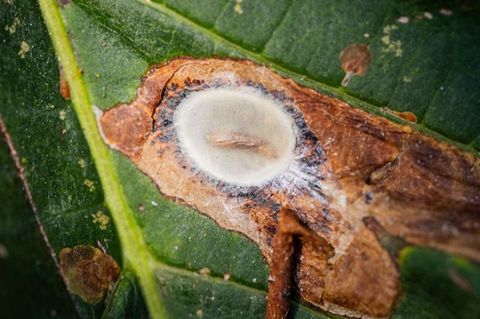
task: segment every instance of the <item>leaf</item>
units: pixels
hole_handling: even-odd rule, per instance
[[[41,0],[40,5],[50,33],[50,40],[35,2],[8,0],[1,3],[0,18],[2,29],[0,91],[0,113],[11,135],[31,191],[40,222],[56,255],[62,248],[80,245],[102,246],[122,265],[123,275],[112,294],[105,302],[92,306],[73,296],[80,317],[147,317],[147,308],[151,317],[214,317],[263,317],[268,269],[258,249],[242,236],[224,230],[197,212],[162,197],[152,183],[123,156],[106,148],[96,126],[92,105],[104,109],[133,98],[141,77],[150,65],[178,56],[219,56],[242,57],[261,63],[302,84],[345,100],[355,106],[400,122],[380,108],[414,112],[420,121],[414,127],[424,133],[448,140],[462,148],[473,152],[475,138],[480,140],[479,92],[476,87],[480,76],[476,71],[480,62],[478,51],[478,8],[464,9],[454,3],[380,1],[376,2],[326,1],[168,1],[157,3],[126,0],[80,0],[63,4],[59,12],[54,1]],[[405,293],[393,317],[400,318],[438,316],[447,318],[479,316],[480,269],[468,262],[427,250],[408,250],[402,262],[402,279]],[[353,78],[346,90],[339,86],[343,75],[338,58],[339,51],[351,43],[369,43],[375,58],[365,76]],[[59,96],[58,73],[55,50],[65,71],[72,95],[72,105]],[[472,283],[473,293],[463,291],[450,279],[449,272],[453,267]],[[298,303],[292,312],[297,318],[322,318],[328,316]],[[382,39],[386,36],[385,26],[399,27],[389,33],[390,41],[399,41],[392,52]],[[105,230],[94,220],[98,212],[110,217]],[[406,26],[395,21],[401,16],[410,17]],[[444,6],[453,12],[451,16],[438,13]],[[198,275],[202,268],[210,269],[210,275]],[[428,20],[426,10],[434,17]],[[402,57],[394,56],[401,49]]]
[[[21,183],[17,176],[15,167],[4,139],[0,137],[0,201],[2,205],[0,213],[0,304],[6,317],[19,318],[46,318],[57,316],[66,318],[76,316],[76,311],[71,302],[52,259],[45,245],[28,202],[24,195]]]

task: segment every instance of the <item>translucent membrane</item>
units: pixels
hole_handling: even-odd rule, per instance
[[[260,185],[274,178],[284,172],[292,160],[296,141],[293,121],[285,111],[283,105],[264,95],[259,90],[251,88],[215,88],[193,93],[181,102],[174,115],[174,120],[181,147],[197,168],[222,181],[236,185],[249,186]]]

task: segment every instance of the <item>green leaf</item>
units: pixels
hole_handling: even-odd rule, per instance
[[[423,132],[445,140],[474,153],[475,140],[480,138],[479,44],[480,32],[478,7],[464,8],[455,2],[353,1],[256,1],[176,0],[160,2],[121,0],[78,0],[59,6],[53,0],[40,0],[40,7],[32,0],[6,0],[1,3],[0,115],[10,133],[31,192],[38,219],[54,252],[58,255],[62,248],[83,245],[102,246],[121,265],[123,273],[114,290],[104,302],[92,306],[73,295],[73,302],[80,317],[180,318],[194,316],[208,318],[263,317],[268,273],[268,268],[257,247],[243,236],[221,229],[211,220],[160,195],[155,185],[122,155],[107,148],[98,132],[92,106],[104,109],[131,100],[148,66],[179,56],[223,56],[247,58],[267,65],[283,75],[312,88],[343,99],[356,107],[400,121],[383,111],[382,107],[415,113],[420,122],[413,127]],[[426,317],[467,318],[480,316],[480,268],[466,261],[430,250],[410,250],[404,253],[401,265],[404,294],[394,314],[396,318]],[[338,53],[350,43],[366,43],[372,48],[374,59],[366,76],[353,78],[347,89],[339,87],[343,74],[338,61]],[[72,96],[72,104],[59,96],[58,67],[55,53],[64,69]],[[0,242],[12,243],[20,257],[30,246],[14,241],[15,235],[0,226]],[[329,316],[296,303],[292,312],[296,318],[325,318]],[[8,210],[0,212],[0,224],[14,217],[15,204],[25,211],[25,200],[18,198],[7,203]],[[0,305],[11,318],[21,306],[20,301],[0,295]],[[472,283],[472,292],[463,291],[451,279],[452,268]],[[13,168],[10,162],[1,178],[2,187],[18,187],[18,182],[8,184]],[[396,41],[396,52],[391,52],[385,42],[385,26],[398,26],[389,35],[391,41]],[[100,228],[94,217],[99,211],[110,218],[105,230]],[[67,303],[64,292],[52,283],[52,289],[60,305]],[[28,220],[15,215],[15,225],[32,225]],[[14,282],[1,280],[0,288],[15,286]],[[397,23],[398,17],[409,17],[409,24]],[[35,290],[36,285],[51,285],[41,281],[24,288]],[[198,271],[204,268],[210,269],[210,275],[199,275]],[[70,316],[72,307],[64,306],[65,316]],[[10,198],[9,192],[2,193],[0,199]],[[439,13],[447,7],[453,15]],[[55,272],[51,267],[42,272]]]
[[[17,176],[15,167],[5,140],[0,137],[0,202],[2,206],[0,213],[0,306],[4,315],[10,318],[49,318],[56,316],[61,318],[74,317],[76,312],[62,282],[55,265],[43,241],[42,235],[37,226],[35,218],[23,191],[21,183]]]

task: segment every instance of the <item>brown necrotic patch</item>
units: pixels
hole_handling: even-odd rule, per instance
[[[69,291],[81,297],[86,302],[92,304],[100,302],[108,291],[112,289],[114,284],[120,275],[120,268],[114,259],[100,250],[91,246],[80,245],[72,248],[63,248],[60,252],[60,267]]]
[[[325,171],[320,167],[325,161],[325,155],[315,136],[309,129],[300,112],[293,107],[292,102],[284,95],[278,92],[269,92],[261,84],[245,83],[240,80],[224,82],[221,78],[210,83],[205,81],[199,82],[192,82],[188,77],[182,85],[172,83],[165,88],[164,95],[159,105],[156,109],[154,130],[155,141],[163,146],[157,149],[161,154],[173,146],[176,160],[186,171],[190,172],[205,184],[213,186],[219,191],[234,199],[239,197],[247,198],[256,202],[273,196],[279,192],[284,192],[284,196],[292,199],[298,195],[308,192],[318,200],[326,204],[326,200],[319,181],[323,180]],[[291,157],[282,169],[259,183],[257,178],[252,181],[244,180],[240,183],[235,180],[223,178],[220,174],[215,175],[208,172],[189,154],[189,150],[181,142],[178,135],[179,125],[175,118],[179,105],[197,92],[212,90],[219,90],[229,89],[241,92],[245,90],[246,94],[260,94],[277,104],[291,121],[285,129],[290,129],[294,132],[295,138]],[[211,131],[205,135],[200,134],[199,139],[205,138],[207,144],[211,144],[212,137],[217,139],[213,144],[220,143],[224,145],[212,145],[218,147],[221,153],[224,148],[246,150],[263,147],[259,155],[266,158],[262,163],[266,166],[271,165],[272,155],[276,150],[269,150],[269,145],[265,141],[259,142],[260,138],[249,134],[248,128],[242,127],[243,132],[233,132],[222,128],[228,125],[221,121],[223,114],[219,120],[210,121],[206,124]],[[234,153],[222,159],[226,162],[236,160],[235,156],[246,155],[245,161],[254,160],[249,152],[245,154]],[[238,121],[234,114],[227,114],[226,117],[233,117],[233,121]],[[197,113],[192,121],[202,121]],[[265,170],[257,170],[253,174],[262,174]],[[247,142],[255,145],[246,145],[245,137],[249,138]],[[248,171],[248,167],[242,167],[243,171]],[[191,133],[197,136],[199,132],[195,131]],[[245,140],[239,141],[239,134]],[[268,125],[268,123],[260,123],[259,125]],[[207,148],[204,152],[213,151]],[[245,107],[241,103],[238,108]],[[199,109],[206,106],[200,104]],[[240,116],[245,111],[241,109]],[[221,164],[218,160],[215,164]],[[279,134],[282,132],[273,132]]]
[[[222,59],[197,60],[185,58],[173,60],[165,64],[153,67],[144,78],[134,101],[114,107],[103,114],[100,124],[107,143],[125,154],[156,183],[161,193],[184,203],[211,217],[222,227],[243,233],[258,244],[268,263],[272,266],[273,239],[278,230],[279,211],[287,207],[303,227],[332,247],[332,254],[326,255],[322,247],[310,241],[301,241],[300,258],[296,259],[294,283],[303,299],[313,305],[334,313],[358,317],[386,317],[391,313],[400,290],[397,267],[380,241],[392,235],[410,243],[438,248],[480,260],[480,167],[478,159],[451,146],[420,134],[411,129],[356,109],[345,103],[299,85],[251,62]],[[367,227],[364,221],[374,217],[376,227]]]
[[[367,70],[370,63],[372,59],[372,55],[367,45],[360,44],[351,44],[341,51],[339,58],[341,63],[342,68],[346,73],[340,85],[347,87],[353,75],[363,75]]]

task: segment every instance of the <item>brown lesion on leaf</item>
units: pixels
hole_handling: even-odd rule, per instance
[[[389,162],[388,162],[384,165],[376,169],[370,173],[370,175],[367,180],[367,183],[372,184],[379,184],[388,178],[388,177],[399,164],[400,158],[400,156]]]
[[[391,256],[393,260],[397,260],[399,256],[402,249],[408,246],[407,242],[400,237],[391,234],[387,232],[383,226],[377,221],[375,217],[371,216],[367,216],[363,218],[363,222],[368,229],[373,233],[381,245]]]
[[[324,239],[300,223],[294,212],[282,207],[279,213],[279,219],[277,231],[273,240],[273,247],[272,260],[270,268],[266,314],[266,319],[277,319],[286,318],[289,310],[289,298],[292,288],[293,274],[296,262],[295,259],[295,239],[298,238],[303,243],[316,250],[319,256],[325,263],[334,256],[334,248]]]
[[[214,219],[221,227],[242,233],[257,243],[273,272],[279,254],[290,260],[292,251],[283,244],[276,244],[278,236],[286,236],[280,242],[291,242],[299,233],[286,232],[278,222],[281,207],[289,207],[289,215],[306,231],[325,241],[301,240],[299,258],[293,260],[293,286],[297,287],[301,298],[312,305],[336,314],[369,318],[388,317],[394,308],[401,289],[398,270],[391,256],[404,243],[432,247],[480,261],[480,160],[472,154],[463,152],[453,146],[421,134],[410,127],[359,110],[346,103],[304,87],[271,71],[266,67],[242,60],[181,58],[153,67],[144,78],[134,101],[114,107],[104,113],[100,123],[106,141],[110,146],[123,152],[146,174],[151,177],[163,194],[192,207]],[[176,108],[190,95],[207,89],[220,88],[242,89],[246,87],[276,102],[289,117],[295,133],[296,142],[291,161],[284,171],[261,185],[250,186],[230,184],[202,170],[179,143],[175,121]],[[263,143],[255,139],[257,135],[241,131],[242,135],[221,140],[215,137],[212,143],[228,151],[230,147],[250,148],[248,152],[255,154]],[[215,133],[224,133],[220,125]],[[331,251],[323,251],[322,247],[332,247]]]
[[[347,87],[351,79],[355,75],[361,75],[365,74],[372,59],[372,54],[369,49],[367,45],[361,44],[351,44],[342,50],[339,57],[341,64],[342,68],[346,74],[341,83],[342,86]]]
[[[106,293],[112,289],[114,284],[120,275],[120,268],[114,259],[97,248],[90,246],[80,245],[72,248],[63,248],[60,252],[60,263],[61,271],[66,282],[67,287],[69,291],[81,297],[86,302],[92,304],[100,302],[104,297]]]

